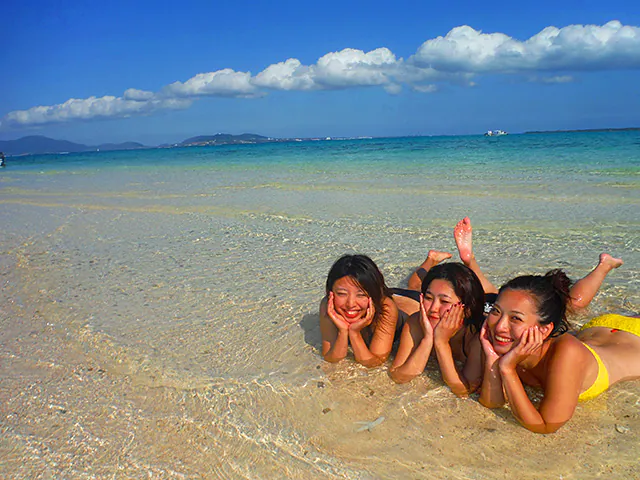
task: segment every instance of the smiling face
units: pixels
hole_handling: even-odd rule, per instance
[[[362,318],[366,315],[367,310],[369,303],[369,295],[355,282],[353,278],[349,276],[345,276],[335,281],[333,285],[332,290],[334,297],[334,305],[336,312],[344,318],[348,323],[353,323]]]
[[[487,324],[493,346],[496,352],[501,355],[506,353],[512,349],[514,345],[530,327],[537,326],[546,331],[548,326],[540,326],[537,308],[533,298],[527,291],[507,289],[501,292],[487,318]],[[543,335],[549,335],[543,331]]]
[[[461,301],[455,292],[452,285],[449,281],[441,279],[434,279],[429,285],[424,293],[423,304],[429,320],[433,327],[437,325],[447,311],[449,311],[453,305]]]

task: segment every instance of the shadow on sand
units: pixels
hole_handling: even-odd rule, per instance
[[[322,341],[320,332],[319,313],[306,313],[299,322],[299,326],[303,329],[305,342],[319,352],[321,352]]]

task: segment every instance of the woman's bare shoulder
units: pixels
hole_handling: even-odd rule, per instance
[[[321,300],[319,304],[319,308],[321,312],[325,312],[327,311],[328,297],[326,296],[324,296]]]
[[[386,308],[390,309],[390,311],[395,312],[397,313],[398,309],[396,304],[392,297],[385,296],[383,300],[383,306]]]
[[[565,333],[555,340],[549,352],[550,357],[548,362],[549,368],[555,368],[561,365],[569,366],[575,368],[589,359],[591,355],[582,342],[573,335]]]
[[[380,317],[380,323],[391,326],[395,328],[398,318],[399,311],[395,303],[391,297],[385,297],[382,302],[383,313]]]

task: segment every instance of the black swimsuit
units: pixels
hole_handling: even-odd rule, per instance
[[[395,295],[397,295],[409,298],[418,302],[420,301],[420,292],[418,291],[400,288],[390,288],[391,292]]]

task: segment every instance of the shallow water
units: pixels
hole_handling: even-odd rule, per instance
[[[562,267],[575,279],[588,273],[603,250],[624,258],[626,265],[610,274],[588,313],[640,311],[640,134],[624,133],[419,138],[137,151],[12,159],[0,175],[0,278],[3,288],[0,341],[1,417],[0,472],[9,477],[67,477],[310,478],[541,478],[638,478],[640,382],[618,385],[597,399],[579,406],[571,422],[550,437],[531,434],[517,424],[508,410],[488,411],[475,400],[457,400],[442,383],[435,363],[410,385],[394,385],[385,366],[370,371],[349,360],[330,366],[320,358],[317,309],[327,271],[335,259],[346,252],[367,253],[379,264],[391,286],[401,285],[430,249],[456,251],[451,228],[466,214],[473,220],[475,253],[487,276],[497,284],[515,275]],[[571,319],[579,325],[589,317],[585,314]]]

